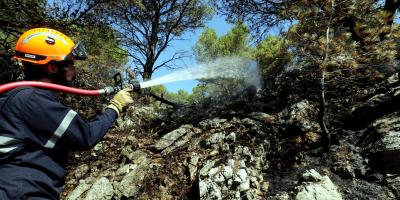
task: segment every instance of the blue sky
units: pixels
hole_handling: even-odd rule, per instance
[[[174,66],[181,68],[190,67],[196,65],[194,54],[192,49],[196,42],[203,29],[199,29],[193,32],[186,32],[183,36],[183,40],[178,40],[171,42],[170,47],[165,50],[156,63],[163,63],[163,61],[170,59],[174,54],[175,52],[182,51],[186,51],[189,57],[174,62]],[[227,23],[223,16],[215,15],[210,21],[206,23],[206,26],[213,29],[217,32],[218,36],[222,35],[226,33],[231,29],[232,25]],[[197,85],[197,81],[193,80],[189,81],[182,81],[173,83],[165,84],[168,92],[175,92],[182,89],[192,94],[192,88]],[[159,77],[172,72],[174,70],[165,69],[165,68],[157,71],[153,74],[152,78]]]

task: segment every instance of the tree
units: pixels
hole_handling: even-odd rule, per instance
[[[278,36],[269,36],[257,44],[255,51],[255,56],[260,68],[261,74],[263,80],[264,88],[272,81],[274,77],[284,69],[284,67],[288,65],[293,59],[293,53],[289,52],[288,49],[289,45],[288,41]]]
[[[302,19],[297,17],[299,13],[306,10],[312,12],[315,18],[319,10],[315,8],[325,1],[313,0],[290,0],[280,1],[240,0],[238,1],[234,0],[220,1],[214,0],[214,2],[222,13],[226,15],[229,21],[234,21],[241,20],[247,22],[252,30],[262,39],[268,31],[269,33],[270,28],[279,25],[290,22],[295,22]],[[343,16],[342,21],[343,25],[348,28],[353,35],[354,38],[358,37],[359,23],[365,19],[359,14],[367,14],[365,13],[351,13],[361,8],[369,11],[376,10],[386,14],[381,19],[384,25],[390,29],[383,29],[380,36],[381,41],[388,35],[393,24],[395,15],[400,6],[400,2],[396,0],[373,0],[348,2],[344,0],[339,0],[334,4],[340,6],[335,6],[337,10],[350,11],[348,15]],[[303,7],[304,9],[297,10],[295,9],[303,6],[301,5],[312,5],[309,7]],[[358,6],[347,7],[351,4]]]
[[[250,58],[252,57],[252,49],[249,44],[249,30],[247,26],[242,22],[238,22],[228,33],[218,38],[217,34],[213,29],[207,28],[201,33],[197,42],[194,48],[195,55],[198,62],[204,62],[216,59],[216,58],[221,57],[234,56]]]
[[[233,95],[245,87],[248,86],[242,76],[240,75],[248,73],[244,70],[248,69],[248,66],[244,66],[250,63],[248,62],[244,62],[244,59],[249,60],[254,57],[253,54],[253,49],[249,44],[249,30],[245,24],[238,22],[228,33],[220,37],[217,36],[214,30],[207,28],[201,33],[194,49],[196,60],[201,63],[205,63],[219,59],[222,64],[214,64],[216,68],[221,68],[220,73],[224,73],[227,67],[233,68],[237,73],[236,77],[221,77],[210,79],[205,79],[199,80],[201,85],[203,85],[202,89],[207,89],[207,95],[214,97],[228,97]],[[227,60],[237,60],[238,63],[227,62]],[[218,66],[220,65],[232,65],[230,66]],[[230,59],[226,57],[233,57]]]
[[[100,20],[101,18],[94,12],[94,8],[99,6],[108,2],[108,0],[71,0],[67,1],[55,0],[51,5],[45,0],[29,0],[25,1],[15,0],[6,0],[0,2],[0,57],[2,61],[0,79],[5,82],[15,81],[19,74],[21,73],[19,67],[11,59],[13,55],[16,41],[22,33],[28,29],[38,27],[46,27],[56,29],[72,37],[76,40],[87,40],[86,45],[91,56],[94,49],[101,52],[108,51],[108,54],[99,55],[99,53],[88,62],[83,63],[93,66],[94,59],[99,60],[108,61],[115,55],[119,58],[111,60],[117,65],[125,64],[127,61],[120,56],[118,57],[115,52],[110,52],[110,50],[114,50],[118,45],[115,39],[111,37],[105,37],[108,34],[113,31]],[[108,69],[97,70],[100,71],[108,71]],[[104,46],[104,48],[97,48],[100,46]],[[103,66],[110,66],[108,63]],[[98,81],[90,80],[93,83]],[[112,47],[106,44],[112,44]],[[122,52],[116,52],[119,54]]]
[[[208,95],[208,89],[206,84],[204,83],[199,83],[198,85],[193,88],[192,89],[192,93],[189,98],[189,102],[193,104],[197,104],[204,101],[205,99]]]
[[[141,75],[145,81],[150,79],[154,71],[164,67],[171,67],[170,62],[183,57],[182,52],[176,52],[171,58],[160,64],[155,64],[162,53],[168,48],[171,41],[181,38],[183,33],[187,31],[191,31],[202,26],[204,21],[209,17],[210,11],[206,5],[198,0],[150,0],[134,1],[125,0],[121,1],[115,1],[107,6],[103,11],[115,30],[120,31],[121,39],[123,43],[122,47],[127,50],[129,56],[132,60],[134,65],[135,71]]]
[[[394,0],[378,1],[373,0],[361,1],[340,1],[336,0],[324,1],[316,0],[302,1],[298,0],[288,1],[265,1],[252,0],[248,1],[223,1],[219,4],[230,19],[242,19],[249,23],[254,29],[264,33],[272,26],[290,21],[296,22],[286,34],[291,48],[295,54],[296,65],[315,72],[320,81],[320,110],[319,121],[327,140],[326,150],[329,149],[330,137],[329,131],[325,121],[325,114],[327,107],[325,96],[327,74],[328,70],[345,68],[350,69],[364,67],[379,69],[386,69],[395,68],[397,47],[395,42],[400,36],[398,26],[393,24],[395,12],[399,7],[399,2]]]

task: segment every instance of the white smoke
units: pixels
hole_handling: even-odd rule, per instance
[[[188,68],[182,69],[160,77],[154,79],[140,83],[141,88],[145,88],[162,84],[186,80],[203,79],[228,78],[237,79],[243,80],[244,84],[248,86],[253,85],[259,88],[260,84],[260,80],[259,71],[258,67],[257,62],[244,58],[236,57],[223,57],[210,62],[202,63]]]

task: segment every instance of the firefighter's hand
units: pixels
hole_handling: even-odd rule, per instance
[[[130,88],[125,88],[117,93],[110,102],[110,105],[107,106],[107,108],[110,108],[116,111],[118,115],[119,116],[122,111],[128,104],[133,103],[133,100],[130,93],[133,90]]]

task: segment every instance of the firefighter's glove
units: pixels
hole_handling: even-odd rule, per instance
[[[130,88],[125,88],[117,93],[110,102],[110,105],[107,106],[107,108],[110,108],[116,111],[118,115],[119,116],[122,111],[128,104],[133,103],[133,100],[130,93],[133,90]]]

